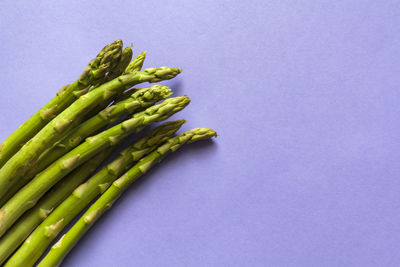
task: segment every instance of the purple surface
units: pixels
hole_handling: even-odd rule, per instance
[[[221,136],[213,143],[204,143],[187,147],[167,160],[129,190],[108,214],[102,218],[73,251],[65,262],[65,266],[400,266],[400,193],[400,140],[400,1],[231,1],[202,1],[200,5],[186,1],[64,1],[34,1],[30,2],[0,1],[0,51],[1,94],[0,139],[4,139],[19,125],[47,101],[64,84],[74,80],[88,61],[105,44],[121,37],[127,45],[133,42],[135,51],[148,50],[146,67],[167,65],[183,67],[184,71],[176,80],[164,83],[176,89],[176,95],[188,94],[194,100],[189,108],[173,118],[186,118],[188,122],[184,129],[196,127],[213,127]]]

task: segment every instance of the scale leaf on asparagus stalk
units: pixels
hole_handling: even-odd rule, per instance
[[[33,207],[42,196],[56,183],[76,168],[100,151],[119,142],[128,135],[134,133],[139,129],[152,123],[163,121],[184,108],[190,103],[190,99],[184,95],[180,97],[170,98],[165,100],[161,103],[148,108],[144,111],[133,115],[132,118],[125,121],[93,137],[87,138],[86,141],[53,163],[46,169],[38,175],[7,202],[0,210],[0,237],[4,234],[19,217],[27,210]]]
[[[46,149],[50,147],[67,131],[80,123],[86,114],[92,110],[100,103],[114,96],[139,83],[146,82],[158,82],[162,80],[167,80],[173,78],[182,71],[178,68],[162,67],[160,68],[152,68],[132,74],[125,74],[117,78],[98,87],[82,96],[49,123],[18,151],[0,170],[0,198],[19,180],[29,174],[36,162],[38,158]]]
[[[59,241],[52,247],[50,251],[39,264],[38,267],[44,267],[59,266],[64,258],[85,233],[107,209],[111,208],[112,205],[127,188],[131,184],[151,168],[158,163],[170,153],[175,151],[185,144],[194,142],[200,140],[212,138],[217,135],[215,131],[205,128],[198,128],[189,131],[169,140],[155,151],[142,159],[132,168],[121,177],[114,182],[100,197],[97,201],[93,203],[90,207],[65,235],[61,237]],[[20,258],[26,258],[25,251],[21,250],[16,252],[10,260],[12,264],[4,266],[19,266],[14,263],[23,263]],[[36,242],[32,238],[29,242]],[[30,246],[38,245],[35,243]]]
[[[100,53],[92,60],[77,81],[76,81],[70,85],[65,86],[58,92],[56,96],[45,105],[8,137],[0,146],[0,168],[27,142],[39,132],[43,127],[72,103],[80,96],[86,93],[90,85],[98,83],[99,80],[103,79],[110,70],[117,66],[120,60],[122,48],[122,40],[118,40],[104,47]]]
[[[87,163],[78,168],[67,177],[61,181],[39,201],[37,205],[18,220],[8,232],[0,240],[0,265],[18,247],[39,224],[41,225],[32,233],[31,241],[35,236],[42,237],[40,233],[55,221],[59,221],[58,217],[62,218],[65,225],[78,214],[98,195],[110,185],[118,176],[131,167],[133,163],[152,151],[169,138],[177,131],[185,121],[179,120],[165,123],[149,132],[142,138],[131,146],[123,150],[117,158],[97,173],[84,184],[79,187],[81,189],[76,189],[82,183],[88,175],[84,174],[90,166],[90,164],[98,166],[96,157],[92,159]],[[32,253],[41,254],[38,250],[45,249],[51,240],[46,237],[33,252],[29,252],[32,247],[28,244],[24,245],[23,250],[27,251],[24,255]],[[24,261],[25,267],[29,261],[24,259],[18,259]],[[70,195],[75,190],[80,193]],[[110,154],[107,150],[102,153]]]

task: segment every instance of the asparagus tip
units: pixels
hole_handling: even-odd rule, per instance
[[[189,141],[188,143],[190,143],[201,140],[209,139],[215,137],[219,136],[218,135],[213,129],[207,128],[196,128],[190,131],[194,134],[193,135]]]

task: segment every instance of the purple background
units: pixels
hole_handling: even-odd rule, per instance
[[[398,162],[400,158],[400,1],[200,1],[117,1],[4,1],[0,2],[0,53],[1,57],[0,140],[5,138],[49,99],[62,85],[75,80],[87,63],[105,44],[121,37],[127,45],[133,43],[136,54],[143,50],[149,51],[145,67],[169,65],[185,69],[179,78],[165,83],[175,89],[176,95],[188,94],[194,102],[185,111],[173,117],[189,120],[183,128],[212,127],[221,135],[217,140],[187,147],[168,159],[128,191],[115,206],[87,235],[65,261],[66,266],[400,266],[400,166]]]

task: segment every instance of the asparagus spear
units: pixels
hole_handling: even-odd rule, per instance
[[[121,59],[119,63],[115,68],[111,69],[109,73],[90,88],[90,90],[92,90],[97,87],[104,83],[112,80],[118,77],[123,74],[130,74],[135,73],[141,70],[146,56],[146,52],[145,51],[141,53],[131,62],[133,54],[132,51],[132,46],[130,46],[125,48],[122,52]]]
[[[94,83],[92,87],[97,87],[106,82],[110,81],[115,78],[123,74],[124,71],[132,60],[133,53],[132,50],[132,46],[128,46],[130,47],[127,47],[122,51],[121,58],[117,66],[116,66],[108,72],[106,76],[105,76],[95,84]]]
[[[81,95],[86,93],[88,86],[101,80],[112,69],[118,64],[121,56],[122,44],[122,40],[118,40],[103,48],[101,52],[92,60],[77,81],[70,85],[63,87],[52,100],[51,100],[7,138],[0,146],[0,168],[29,140],[39,132],[45,125],[77,99]]]
[[[27,210],[33,207],[42,196],[56,183],[64,177],[70,172],[85,162],[91,157],[102,150],[115,144],[128,135],[135,132],[139,128],[150,124],[154,122],[158,122],[168,118],[188,105],[190,101],[189,97],[183,96],[168,99],[157,105],[151,107],[140,113],[135,114],[132,118],[121,123],[93,137],[87,138],[85,142],[59,159],[38,175],[7,202],[0,210],[0,237],[4,234],[19,217]]]
[[[0,199],[0,207],[3,205],[36,174],[48,166],[57,159],[71,149],[61,149],[63,144],[59,144],[56,148],[53,147],[42,153],[39,159],[39,163],[34,165],[35,167],[32,169],[30,174],[23,177],[23,179],[19,179]],[[128,47],[123,50],[120,61],[117,67],[113,68],[110,73],[105,76],[103,80],[98,82],[98,86],[105,82],[121,75],[128,66],[133,65],[137,67],[135,68],[130,67],[130,72],[133,73],[140,71],[142,66],[145,59],[143,52],[138,56],[129,64],[132,58],[132,47]],[[100,112],[109,105],[113,101],[108,99],[104,101],[96,108],[85,117],[84,121],[91,118]],[[78,129],[72,129],[68,132],[64,133],[60,140],[72,139],[77,138],[80,133],[75,132],[83,127],[79,125]],[[94,133],[98,129],[96,129],[82,137],[81,141],[86,137]],[[51,157],[49,150],[52,150],[53,154],[58,154],[58,156],[55,155]],[[61,150],[56,152],[57,148]],[[63,151],[66,151],[62,154],[59,154]],[[131,98],[132,92],[129,95]],[[125,97],[124,101],[125,100],[129,97]],[[104,113],[108,113],[105,110]],[[84,124],[87,125],[86,121]],[[43,155],[46,154],[46,157]]]
[[[118,65],[112,69],[111,69],[109,73],[100,80],[98,80],[96,84],[94,84],[90,87],[90,91],[105,83],[123,74],[124,68],[125,70],[128,66],[132,58],[133,52],[132,53],[132,48],[131,46],[126,48],[122,51],[121,58]],[[87,114],[83,120],[84,121],[94,116],[109,105],[111,102],[115,101],[115,96],[114,98],[106,99],[99,104],[96,108]],[[133,60],[135,61],[140,57],[138,57]],[[58,139],[62,139],[64,137],[62,137]],[[65,135],[68,133],[64,133]]]
[[[76,169],[61,181],[39,201],[37,205],[27,213],[22,216],[6,235],[0,238],[0,266],[28,236],[34,229],[38,225],[50,214],[52,210],[56,207],[80,184],[92,173],[93,173],[108,156],[112,152],[114,147],[112,147],[105,150],[90,160],[85,164]]]
[[[172,91],[166,86],[159,85],[155,85],[150,88],[144,88],[139,90],[132,94],[130,98],[128,98],[105,109],[79,126],[51,149],[40,156],[39,160],[39,164],[35,172],[35,174],[43,170],[53,162],[66,153],[78,145],[87,137],[95,133],[99,130],[115,121],[125,114],[132,114],[154,105],[157,102],[170,96]]]
[[[121,152],[119,157],[109,164],[84,184],[84,191],[81,192],[77,189],[81,196],[79,199],[75,194],[69,195],[84,181],[88,174],[84,174],[90,166],[91,163],[97,169],[99,160],[93,159],[85,165],[78,168],[65,179],[61,181],[50,191],[40,201],[36,206],[18,220],[18,221],[0,240],[0,265],[15,250],[42,221],[45,221],[33,232],[32,237],[44,230],[54,220],[58,221],[57,216],[64,216],[64,222],[73,218],[99,194],[101,193],[100,189],[104,188],[107,181],[109,184],[116,179],[118,174],[129,168],[133,161],[137,160],[154,149],[174,134],[185,121],[182,120],[165,123],[151,131],[133,145]],[[44,243],[40,243],[40,247],[48,247]],[[110,154],[107,150],[102,154]],[[23,247],[29,247],[28,243]],[[64,210],[65,205],[68,210]],[[61,206],[57,207],[61,202]]]
[[[124,72],[120,74],[127,74],[134,73],[141,70],[143,66],[144,61],[146,57],[146,51],[143,51],[125,68],[122,71]],[[115,77],[115,78],[119,76],[119,75]]]
[[[120,64],[116,68],[112,69],[110,73],[108,73],[103,82],[107,82],[112,80],[118,77],[123,74],[135,74],[140,71],[141,71],[144,61],[146,57],[146,51],[141,52],[131,63],[130,61],[132,57],[132,51],[131,47],[127,47],[123,52],[121,58]],[[116,101],[119,102],[126,99],[130,97],[135,90],[135,88],[131,88],[120,94],[115,97],[112,101]],[[111,101],[107,100],[102,103],[99,107],[99,109],[94,111],[92,115],[88,115],[88,118],[90,118],[99,112],[104,108],[107,107],[110,102]],[[93,90],[95,88],[95,87],[91,89]],[[101,85],[102,83],[98,84]]]
[[[144,88],[137,91],[128,98],[105,109],[70,132],[51,148],[43,153],[40,157],[37,165],[33,166],[31,173],[18,181],[6,194],[3,198],[0,199],[0,206],[3,205],[36,174],[43,170],[59,158],[77,146],[87,137],[95,134],[109,124],[114,122],[125,114],[133,114],[146,108],[153,105],[160,100],[169,97],[171,91],[168,87],[160,85],[155,85],[150,88]]]
[[[190,143],[198,140],[210,138],[217,135],[213,130],[204,128],[198,128],[184,133],[176,137],[171,139],[152,153],[141,160],[132,168],[120,178],[114,182],[108,190],[104,192],[101,196],[84,214],[62,238],[52,247],[50,251],[39,264],[38,267],[58,266],[73,247],[85,233],[105,211],[111,207],[113,203],[117,200],[127,187],[170,153],[175,151],[186,143]],[[14,263],[25,263],[22,261],[15,260],[28,258],[30,256],[25,254],[25,250],[19,249],[5,266],[20,266]],[[32,246],[39,245],[35,239],[29,239],[25,242]],[[55,231],[63,221],[60,221],[47,229]]]
[[[175,68],[163,67],[161,68],[152,68],[133,74],[126,74],[100,86],[81,97],[73,103],[65,110],[44,127],[41,131],[21,148],[0,170],[0,197],[4,195],[18,180],[27,175],[32,168],[40,154],[53,144],[65,132],[78,124],[86,114],[95,108],[101,102],[139,83],[146,82],[156,82],[172,78],[179,74],[182,70]]]
[[[126,69],[133,64],[139,67],[128,72],[132,74],[141,70],[141,66],[142,66],[145,59],[142,54],[138,56],[130,63],[133,54],[132,51],[132,47],[128,47],[123,50],[120,61],[117,67],[114,68],[97,84],[97,87],[104,83],[109,81],[123,74]],[[86,115],[84,121],[85,121],[95,116],[104,109],[112,102],[116,100],[126,93],[124,92],[115,97],[106,100],[101,102],[93,111]],[[64,133],[63,137],[59,138],[60,140],[63,139],[73,131],[76,129],[71,129],[68,133]],[[132,92],[130,95],[124,98],[124,100],[131,96]],[[91,90],[95,89],[96,86],[92,86]]]

